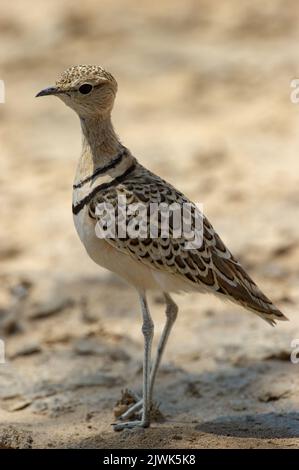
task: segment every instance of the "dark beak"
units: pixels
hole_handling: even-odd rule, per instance
[[[52,95],[54,95],[63,92],[55,87],[49,87],[47,88],[42,90],[35,96],[38,97]]]

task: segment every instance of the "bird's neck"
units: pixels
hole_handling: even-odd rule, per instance
[[[119,139],[114,130],[111,120],[111,116],[106,117],[100,117],[80,118],[83,139],[82,142],[82,152],[77,169],[76,180],[81,180],[87,177],[99,168],[108,165],[123,148],[123,147]]]

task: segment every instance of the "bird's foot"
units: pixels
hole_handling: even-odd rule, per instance
[[[117,419],[126,419],[130,418],[134,415],[135,409],[137,413],[142,407],[142,399],[136,393],[127,389],[122,391],[122,395],[120,400],[116,404],[114,410],[114,414]],[[134,416],[134,419],[139,419],[140,417],[138,412],[138,416]],[[137,404],[138,402],[138,406],[136,406]]]
[[[148,427],[148,424],[142,421],[143,409],[143,400],[135,393],[128,390],[123,390],[121,399],[117,403],[114,412],[115,417],[122,422],[114,424],[114,430],[121,430],[126,428],[139,427]],[[159,404],[155,403],[151,403],[150,416],[151,421],[160,422],[164,422],[165,418],[159,409]]]
[[[141,419],[143,411],[143,401],[141,398],[141,400],[130,407],[123,413],[119,416],[119,419],[123,421],[124,420],[130,419],[133,417],[134,419],[138,418]],[[150,412],[150,416],[152,421],[160,422],[164,422],[165,418],[159,408],[159,404],[155,402],[153,402],[151,406]]]
[[[140,400],[133,404],[125,411],[119,416],[119,419],[123,421],[124,420],[126,420],[132,418],[132,416],[137,416],[135,417],[141,418],[142,413],[143,409],[143,399],[140,399]]]
[[[130,421],[119,423],[114,423],[113,425],[114,431],[121,431],[125,429],[144,428],[145,428],[149,427],[150,423],[143,420],[137,420],[135,421]]]

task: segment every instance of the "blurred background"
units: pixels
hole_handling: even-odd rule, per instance
[[[299,447],[298,366],[290,363],[291,341],[299,336],[299,247],[299,192],[299,104],[292,104],[290,81],[299,76],[299,12],[296,0],[247,1],[165,0],[161,2],[126,0],[45,1],[17,0],[8,3],[0,0],[0,77],[6,84],[6,102],[0,105],[0,220],[0,336],[6,343],[6,363],[0,365],[0,447]],[[141,389],[142,336],[139,309],[135,291],[111,274],[99,268],[88,259],[73,227],[71,208],[71,186],[81,143],[79,123],[76,115],[55,98],[34,99],[38,90],[53,84],[64,68],[81,63],[100,64],[112,73],[120,85],[113,116],[115,128],[126,146],[147,166],[204,206],[205,213],[226,242],[267,295],[271,297],[291,320],[273,329],[253,315],[209,296],[175,296],[181,310],[157,382],[157,399],[165,421],[144,432],[114,434],[110,425],[121,388]],[[152,294],[150,301],[156,325],[155,345],[164,320],[164,308],[161,297]]]

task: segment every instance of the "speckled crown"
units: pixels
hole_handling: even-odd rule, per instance
[[[114,87],[117,91],[117,83],[114,77],[108,72],[104,70],[101,66],[95,65],[76,65],[70,67],[64,71],[60,77],[56,82],[56,86],[62,89],[67,89],[72,87],[79,79],[86,80],[92,80],[95,84],[100,83],[103,79],[109,81]]]

